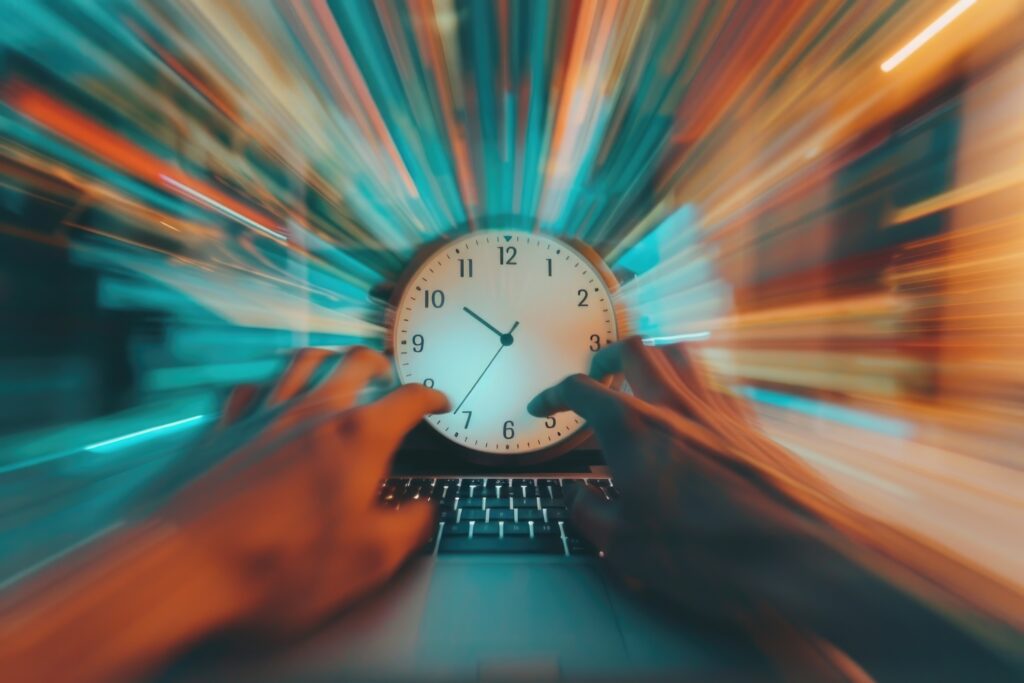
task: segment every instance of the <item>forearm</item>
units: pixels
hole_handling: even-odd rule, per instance
[[[773,608],[790,622],[808,629],[838,647],[879,680],[915,680],[926,671],[932,676],[941,671],[941,680],[1010,680],[1012,668],[988,648],[936,608],[899,587],[880,574],[867,568],[842,549],[844,539],[831,543],[826,533],[796,541],[771,563],[772,568],[760,573],[756,592],[768,597]]]
[[[0,623],[0,667],[11,680],[30,682],[132,680],[150,672],[205,635],[228,624],[244,608],[245,596],[203,551],[184,534],[169,527],[153,526],[132,529],[88,551],[88,559],[78,559],[72,573],[66,565],[32,580],[7,597]]]

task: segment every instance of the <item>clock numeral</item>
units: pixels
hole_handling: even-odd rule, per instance
[[[465,259],[459,258],[459,277],[473,277],[473,263],[472,259]]]
[[[432,378],[425,378],[422,383],[425,387],[429,388],[433,388],[435,386],[434,381]]]
[[[544,422],[546,428],[554,428],[556,425],[556,417],[552,415],[546,418]]]
[[[514,423],[512,420],[504,421],[503,430],[503,436],[506,440],[510,440],[515,437]]]
[[[461,411],[461,412],[467,416],[465,421],[464,428],[469,428],[472,414],[472,411],[467,410]]]
[[[551,258],[546,258],[547,264],[547,274],[550,278],[551,277],[553,273],[553,263]]]
[[[588,293],[586,289],[580,288],[577,293],[580,298],[578,303],[578,307],[589,307],[589,304],[587,303]]]
[[[424,338],[422,334],[414,334],[412,338],[413,352],[419,353],[423,351],[424,345]]]
[[[424,304],[425,308],[440,308],[444,306],[445,300],[445,293],[441,290],[424,290]]]
[[[601,339],[600,335],[596,334],[591,334],[589,338],[590,338],[590,342],[589,349],[596,352],[601,349]]]
[[[516,247],[512,246],[499,246],[499,265],[517,265],[516,259],[517,253]]]

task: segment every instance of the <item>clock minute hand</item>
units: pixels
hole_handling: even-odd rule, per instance
[[[511,328],[508,333],[499,333],[501,340],[501,345],[497,350],[492,358],[459,404],[452,412],[457,414],[484,376],[504,348],[511,345],[513,342],[512,334],[519,325],[519,321],[516,321]],[[472,312],[466,309],[472,316]]]
[[[476,313],[467,307],[463,306],[463,310],[486,327],[500,337],[503,334],[498,329],[489,323]]]
[[[506,345],[502,344],[495,353],[482,372],[470,388],[465,396],[452,412],[457,414],[459,410],[469,397],[499,355]]]

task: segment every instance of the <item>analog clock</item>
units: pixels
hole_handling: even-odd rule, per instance
[[[434,387],[448,395],[453,410],[445,414],[429,416],[426,420],[443,436],[470,450],[493,456],[519,456],[543,451],[554,453],[582,430],[585,422],[573,412],[563,412],[545,419],[531,416],[526,411],[527,402],[540,391],[573,373],[588,372],[593,353],[619,338],[607,272],[564,241],[534,233],[488,231],[476,232],[449,242],[425,258],[409,276],[395,301],[392,337],[394,356],[400,381]]]

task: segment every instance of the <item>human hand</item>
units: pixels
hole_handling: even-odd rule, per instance
[[[337,353],[315,349],[301,350],[264,399],[256,386],[237,387],[229,399],[213,442],[248,439],[239,450],[175,499],[166,514],[201,550],[229,585],[237,586],[246,599],[230,626],[271,634],[287,633],[309,627],[386,581],[415,549],[426,541],[435,522],[435,509],[429,502],[412,501],[396,510],[377,505],[378,486],[387,473],[392,455],[404,436],[428,413],[448,410],[448,400],[439,392],[417,385],[402,386],[369,405],[356,406],[358,394],[372,381],[391,378],[391,363],[385,356],[365,348],[353,348],[327,377],[310,389],[306,387],[323,364],[337,360]]]
[[[772,581],[812,553],[808,541],[822,532],[822,524],[794,495],[823,493],[829,488],[807,467],[756,429],[739,401],[712,388],[707,377],[682,346],[648,347],[637,337],[601,350],[593,358],[590,376],[574,375],[537,396],[528,409],[538,417],[567,409],[577,412],[595,429],[622,498],[611,502],[594,489],[578,488],[567,496],[573,525],[603,552],[610,565],[634,584],[641,584],[704,616],[733,622],[763,603],[782,584]],[[622,372],[635,395],[616,392],[598,381]]]

